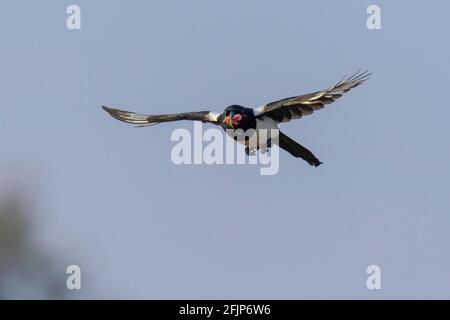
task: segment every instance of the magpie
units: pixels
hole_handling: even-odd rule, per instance
[[[266,129],[265,139],[258,139],[256,146],[252,149],[248,143],[249,139],[237,141],[246,145],[245,151],[248,155],[253,154],[258,150],[267,151],[271,146],[272,139],[278,142],[278,146],[297,158],[301,158],[311,165],[317,167],[323,163],[309,150],[278,130],[278,124],[303,117],[311,114],[338,99],[346,92],[368,80],[371,74],[367,70],[363,72],[359,71],[352,75],[344,77],[341,81],[326,89],[299,96],[295,96],[271,102],[257,108],[249,108],[238,105],[230,105],[221,113],[214,113],[210,111],[203,111],[155,115],[145,115],[103,106],[101,107],[113,117],[121,121],[142,127],[155,125],[164,122],[184,120],[200,121],[221,126],[228,134],[238,132],[233,136],[236,141],[237,136],[250,129],[257,133],[262,129]],[[276,132],[274,136],[270,136],[270,132]]]

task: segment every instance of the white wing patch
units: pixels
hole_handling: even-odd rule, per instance
[[[218,119],[220,115],[221,114],[217,113],[209,112],[206,117],[207,117],[208,121],[213,122],[218,122]]]

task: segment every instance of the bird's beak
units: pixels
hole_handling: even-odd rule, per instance
[[[230,116],[226,116],[223,121],[223,122],[229,126],[229,127],[233,128],[233,126],[232,121]]]

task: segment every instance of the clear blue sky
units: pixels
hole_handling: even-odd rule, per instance
[[[0,6],[0,112],[0,174],[9,179],[28,181],[36,193],[37,243],[61,256],[61,273],[67,264],[79,264],[83,272],[83,290],[72,297],[174,298],[450,298],[450,201],[448,197],[450,173],[448,85],[449,81],[448,2],[414,3],[407,1],[193,1],[1,1]],[[233,103],[256,107],[277,99],[324,88],[361,67],[373,71],[373,78],[321,112],[283,126],[285,132],[312,150],[325,164],[317,169],[282,152],[279,174],[261,177],[256,166],[175,166],[170,159],[170,133],[179,126],[192,130],[192,123],[173,123],[139,130],[113,120],[99,108],[102,103],[151,114],[210,109],[218,111]],[[377,263],[382,269],[382,290],[370,292],[366,287],[366,266]],[[66,30],[66,7],[75,2],[82,9],[82,30]],[[369,31],[366,26],[366,6],[375,3],[382,9],[382,30]]]

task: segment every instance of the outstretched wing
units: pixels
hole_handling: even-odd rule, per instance
[[[116,109],[103,106],[101,107],[107,112],[114,118],[127,123],[134,124],[140,127],[156,125],[162,122],[169,122],[183,120],[189,120],[207,122],[215,124],[219,124],[219,114],[212,113],[208,111],[191,112],[170,114],[158,115],[146,115],[138,114],[133,112]]]
[[[361,84],[369,78],[371,74],[367,71],[359,72],[345,78],[330,88],[301,96],[297,96],[269,103],[261,107],[254,109],[255,115],[259,117],[267,115],[279,123],[283,122],[287,122],[293,119],[298,119],[304,116],[312,114],[314,111],[322,109],[324,105],[332,103],[346,92],[355,87]]]

